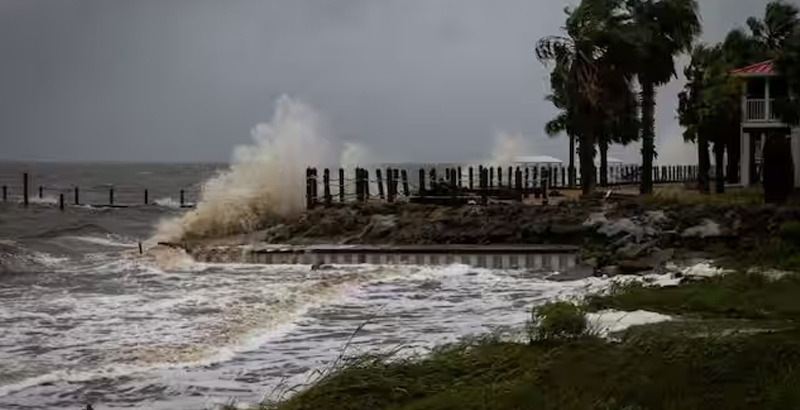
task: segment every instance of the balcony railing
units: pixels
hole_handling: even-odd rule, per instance
[[[777,122],[778,120],[774,110],[774,99],[767,100],[765,99],[747,99],[745,103],[745,121],[750,122]]]

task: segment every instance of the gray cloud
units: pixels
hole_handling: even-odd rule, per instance
[[[556,112],[543,98],[547,91],[547,71],[536,59],[531,49],[541,36],[558,33],[563,21],[563,1],[501,0],[343,0],[331,1],[297,0],[169,0],[0,0],[0,159],[199,161],[228,159],[233,146],[249,141],[249,128],[270,118],[275,98],[284,93],[298,97],[321,111],[341,138],[363,143],[384,157],[407,161],[444,161],[486,157],[496,131],[523,132],[540,153],[565,157],[565,140],[548,139],[541,128]],[[701,4],[707,40],[719,41],[730,28],[742,25],[747,16],[762,14],[766,0],[704,0]],[[662,152],[691,153],[692,148],[682,146],[675,116],[676,95],[682,86],[680,80],[660,89],[657,119]],[[613,150],[616,156],[635,161],[639,147]]]

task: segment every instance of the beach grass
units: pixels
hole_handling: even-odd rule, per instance
[[[263,410],[446,410],[466,409],[499,410],[522,409],[609,409],[775,409],[798,408],[800,403],[800,331],[794,329],[753,334],[723,334],[715,332],[689,337],[662,327],[653,327],[651,332],[630,333],[620,340],[604,340],[589,335],[560,341],[545,340],[528,343],[515,343],[492,339],[463,343],[442,348],[424,358],[410,359],[394,359],[390,357],[365,357],[347,364],[336,372],[282,403],[262,406]]]
[[[261,406],[259,410],[444,410],[468,409],[495,410],[530,409],[618,410],[625,409],[775,409],[800,408],[800,327],[795,320],[800,317],[800,278],[794,273],[773,279],[758,274],[735,273],[681,283],[670,287],[652,287],[641,284],[623,284],[604,294],[588,298],[582,305],[565,302],[550,303],[534,310],[526,340],[511,341],[495,335],[440,347],[428,355],[411,358],[382,355],[363,356],[345,361],[311,385],[283,401]],[[600,309],[649,310],[675,315],[676,320],[630,328],[605,338],[598,337],[588,322],[579,319],[586,312]]]

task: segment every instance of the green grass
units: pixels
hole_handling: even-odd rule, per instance
[[[642,333],[613,342],[587,337],[561,342],[538,342],[530,345],[493,340],[461,344],[443,349],[422,359],[412,360],[394,360],[387,358],[361,359],[279,405],[262,408],[280,410],[468,410],[551,409],[555,410],[680,409],[800,409],[800,332],[791,330],[745,336],[676,337],[666,332]]]
[[[629,311],[640,309],[690,317],[795,320],[800,318],[800,275],[794,274],[787,275],[777,280],[772,280],[760,274],[733,273],[689,282],[675,287],[654,287],[639,283],[632,283],[615,287],[607,294],[590,296],[587,300],[587,307],[592,310],[613,309]]]

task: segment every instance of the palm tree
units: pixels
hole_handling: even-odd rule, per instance
[[[645,194],[652,193],[652,174],[655,145],[654,121],[656,88],[669,82],[675,75],[675,57],[679,54],[690,50],[694,40],[702,32],[698,14],[697,0],[626,0],[625,6],[629,20],[629,40],[635,51],[631,69],[635,72],[641,88],[642,144],[642,169],[641,192]]]
[[[560,67],[556,67],[551,74],[551,85],[552,93],[546,96],[545,100],[551,102],[560,111],[556,117],[546,123],[544,128],[547,136],[554,137],[566,132],[569,139],[569,154],[568,177],[568,183],[570,187],[574,186],[576,177],[574,159],[575,159],[576,127],[573,125],[575,120],[573,111],[567,99],[567,91],[563,77],[564,69]]]
[[[561,106],[564,121],[553,123],[552,131],[561,128],[578,137],[582,190],[585,195],[593,192],[595,187],[594,151],[596,143],[603,132],[609,118],[616,114],[616,103],[607,99],[610,79],[620,76],[622,82],[629,86],[629,76],[617,67],[622,56],[615,44],[622,43],[618,37],[624,20],[617,15],[622,0],[583,0],[577,8],[571,11],[567,8],[566,36],[549,36],[538,41],[536,49],[537,56],[543,63],[555,63],[551,78],[554,90],[554,103]]]

